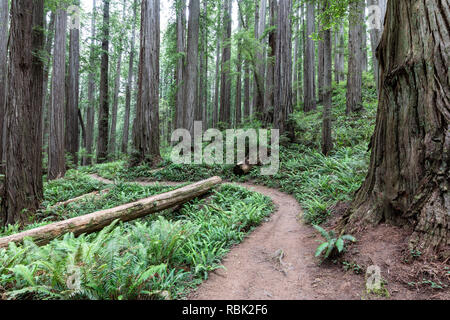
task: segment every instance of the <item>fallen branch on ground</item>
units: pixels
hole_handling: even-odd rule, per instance
[[[69,233],[73,233],[77,236],[86,233],[92,233],[100,230],[111,224],[114,220],[119,220],[124,222],[133,220],[144,217],[152,213],[158,212],[187,202],[191,200],[207,193],[222,182],[221,177],[214,177],[169,192],[153,196],[133,203],[127,204],[114,208],[100,211],[63,221],[54,223],[34,229],[2,238],[0,238],[0,248],[7,248],[10,242],[18,243],[23,242],[24,238],[29,237],[38,245],[44,245],[64,234]]]

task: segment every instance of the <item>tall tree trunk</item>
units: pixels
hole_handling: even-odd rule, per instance
[[[65,89],[66,37],[67,15],[65,9],[58,9],[55,22],[55,35],[53,61],[51,99],[50,135],[49,140],[48,180],[52,180],[64,177],[66,171],[64,146],[65,140],[64,134],[65,104]]]
[[[186,47],[186,30],[186,0],[178,0],[177,3],[177,50],[178,58],[176,70],[176,83],[177,87],[176,104],[176,129],[183,128],[184,124],[184,81],[185,77],[184,72],[185,57]]]
[[[293,106],[297,106],[299,98],[297,89],[299,85],[298,72],[299,57],[298,59],[299,51],[299,44],[300,46],[299,39],[299,19],[300,19],[299,15],[298,10],[296,10],[295,15],[295,19],[294,30],[295,34],[294,47],[294,57],[293,76],[293,89],[292,87],[293,95]]]
[[[203,125],[204,128],[208,128],[208,92],[208,65],[209,61],[208,44],[208,30],[209,32],[208,23],[208,2],[204,0],[204,7],[203,11],[204,19],[204,42],[203,46],[205,51],[205,58],[204,56],[205,61],[204,74],[204,88],[202,108],[203,114],[202,113]]]
[[[109,39],[110,27],[109,23],[110,17],[110,0],[103,0],[103,12],[102,41],[101,68],[100,91],[100,97],[98,121],[97,157],[97,163],[103,163],[107,161],[108,147],[108,138],[109,116],[109,90],[108,81],[109,59]]]
[[[265,94],[264,119],[266,124],[273,123],[273,116],[275,103],[274,100],[275,63],[277,46],[277,17],[278,5],[277,0],[270,0],[270,24],[271,30],[269,33],[268,41],[269,43],[269,52],[268,57],[266,77]]]
[[[135,46],[136,31],[137,15],[137,0],[134,0],[133,5],[133,18],[132,35],[130,45],[130,52],[129,61],[128,78],[126,88],[126,94],[125,109],[124,120],[122,141],[122,145],[121,149],[122,153],[126,154],[128,153],[129,131],[130,122],[131,102],[131,90],[133,82],[134,68]]]
[[[342,25],[338,25],[340,26],[336,26],[334,33],[334,60],[335,82],[339,83],[343,80],[344,68],[344,29]]]
[[[276,54],[275,77],[275,94],[274,125],[274,129],[279,129],[281,135],[289,130],[288,121],[288,117],[293,110],[292,107],[292,40],[291,21],[290,17],[292,9],[292,0],[286,0],[279,3],[277,31],[277,47]]]
[[[4,131],[3,127],[6,104],[7,96],[7,61],[8,29],[8,23],[9,13],[8,0],[0,0],[0,174],[4,172],[3,158]]]
[[[7,129],[5,139],[5,159],[6,163],[5,178],[0,211],[0,219],[3,224],[27,223],[30,217],[38,208],[43,197],[42,168],[42,114],[43,92],[43,63],[38,54],[44,47],[44,0],[31,1],[27,0],[17,0],[12,2],[11,15],[11,22],[10,55],[8,71],[8,95],[6,104],[5,123]]]
[[[55,14],[52,10],[50,18],[50,22],[47,29],[47,35],[45,49],[46,59],[44,67],[44,73],[43,96],[44,100],[43,105],[44,110],[43,123],[43,150],[48,152],[48,147],[49,129],[50,119],[51,111],[50,113],[51,105],[51,87],[49,91],[50,66],[52,59],[52,48],[54,39],[55,25]]]
[[[213,128],[217,128],[219,120],[220,100],[220,91],[221,69],[221,44],[223,43],[222,26],[222,16],[223,18],[222,9],[222,3],[221,0],[218,4],[217,11],[216,34],[216,53],[215,58],[216,56],[215,80],[214,97],[213,116]]]
[[[241,49],[242,43],[240,39],[238,42],[238,46],[237,50],[238,50],[236,65],[236,88],[235,103],[235,107],[236,113],[235,111],[236,126],[240,125],[242,121],[242,64],[241,57],[242,59],[241,53],[242,47]],[[242,22],[241,11],[239,7],[239,12],[238,32],[242,31]]]
[[[323,77],[324,81],[323,94],[324,112],[323,116],[322,139],[322,153],[327,156],[331,151],[333,147],[332,136],[331,119],[332,97],[332,50],[331,29],[327,28],[323,30],[324,68],[324,75]],[[330,4],[329,0],[324,0],[323,7],[324,14],[326,15],[324,23],[328,24],[330,18],[327,13],[327,8],[328,10]]]
[[[410,224],[414,229],[410,242],[410,250],[420,250],[424,255],[441,252],[444,258],[448,258],[450,253],[450,223],[449,219],[450,205],[449,183],[450,143],[450,86],[449,82],[450,58],[448,47],[450,42],[449,5],[447,0],[430,0],[426,1],[412,0],[410,1],[388,1],[384,32],[377,53],[381,71],[380,99],[375,130],[371,143],[372,152],[369,171],[365,181],[358,192],[346,217],[348,223],[347,229],[351,231],[367,225],[383,222],[401,225]],[[404,29],[397,26],[409,26]]]
[[[119,39],[119,54],[116,67],[116,73],[114,90],[113,105],[110,133],[110,140],[108,146],[108,156],[110,160],[115,160],[117,151],[116,146],[116,139],[117,131],[116,133],[117,123],[117,119],[119,98],[120,86],[121,75],[122,61],[123,43],[123,39]],[[124,0],[123,5],[123,21],[127,20],[126,19],[126,0]]]
[[[304,111],[308,112],[316,109],[315,78],[315,44],[311,37],[315,31],[315,5],[313,0],[307,3],[306,31],[305,47],[304,64]]]
[[[317,77],[318,97],[318,103],[323,103],[324,77],[324,39],[323,26],[321,21],[319,21],[318,24],[318,32],[319,38],[317,47],[318,47],[317,51],[318,55],[317,72]],[[322,0],[320,0],[317,4],[317,8],[318,12],[321,12],[322,10],[323,5]]]
[[[359,1],[350,2],[349,21],[349,50],[348,71],[347,94],[347,104],[346,113],[349,114],[358,111],[362,109],[362,78],[363,56],[363,33],[364,13],[364,4],[365,0],[357,0]]]
[[[159,109],[159,98],[160,68],[159,64],[160,50],[160,4],[159,0],[143,0],[141,10],[141,25],[139,75],[138,84],[138,96],[136,110],[136,115],[133,128],[133,140],[134,150],[131,161],[132,166],[138,165],[142,163],[148,163],[155,166],[161,160],[160,151]]]
[[[256,8],[255,31],[255,37],[257,41],[262,45],[257,48],[256,54],[255,71],[255,83],[254,92],[253,109],[259,119],[263,120],[264,115],[264,90],[265,82],[264,84],[265,72],[264,40],[260,38],[262,37],[266,26],[266,22],[267,0],[256,0],[257,4]]]
[[[216,61],[215,86],[214,97],[213,118],[213,127],[216,128],[218,123],[219,111],[219,98],[220,72],[221,74],[220,67],[220,62],[221,58],[220,49],[221,49],[220,44],[221,43],[220,34],[218,33],[216,45]]]
[[[375,5],[379,7],[381,11],[381,21],[375,21],[375,23],[379,23],[379,26],[371,26],[370,33],[371,48],[372,50],[373,68],[375,77],[375,81],[377,86],[377,91],[379,94],[380,88],[380,82],[379,84],[380,76],[379,63],[376,54],[376,50],[381,39],[384,27],[384,20],[386,12],[386,4],[387,0],[368,0],[368,6],[373,6]],[[369,14],[374,14],[374,12],[369,12]]]
[[[245,120],[249,120],[248,119],[250,115],[250,66],[249,68],[250,63],[246,60],[244,71],[245,75],[244,82],[244,111],[243,115]]]
[[[80,76],[79,72],[80,68],[80,32],[78,28],[70,28],[69,55],[69,63],[67,79],[66,110],[65,115],[65,150],[69,156],[75,168],[78,166],[79,136],[80,137],[78,116],[79,102],[79,80]],[[77,4],[78,0],[74,3]]]
[[[200,0],[190,0],[189,5],[189,19],[188,24],[187,47],[187,60],[185,72],[185,78],[184,97],[183,101],[184,105],[183,109],[184,111],[184,128],[190,131],[192,138],[194,133],[194,122],[197,116],[196,111],[198,112],[198,83],[199,37],[200,2]]]
[[[231,33],[232,19],[231,14],[232,4],[231,0],[224,0],[223,15],[223,50],[222,55],[221,78],[220,108],[219,121],[226,126],[230,126],[231,110],[231,79],[230,75],[231,45]]]
[[[201,43],[200,66],[200,78],[198,91],[199,93],[198,104],[198,108],[196,117],[195,121],[202,121],[203,127],[205,131],[207,127],[207,92],[208,94],[207,85],[207,76],[208,52],[207,39],[208,35],[207,32],[208,28],[207,17],[207,1],[203,1],[203,7],[201,15]]]
[[[96,25],[96,0],[93,0],[93,7],[91,24],[91,28],[90,61],[90,70],[88,78],[88,105],[86,118],[86,151],[87,155],[84,157],[83,162],[84,165],[91,165],[92,163],[93,148],[94,142],[95,111],[95,72],[96,66],[95,47]]]
[[[363,52],[362,61],[362,68],[363,72],[369,71],[368,70],[368,63],[367,44],[367,31],[366,26],[364,23],[362,26],[362,48]],[[364,9],[365,11],[365,6]]]

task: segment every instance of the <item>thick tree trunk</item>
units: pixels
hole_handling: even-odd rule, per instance
[[[92,164],[94,140],[95,113],[95,71],[96,67],[95,58],[95,47],[96,25],[96,0],[93,0],[93,8],[91,24],[91,28],[90,61],[90,70],[88,78],[88,105],[86,117],[86,151],[87,155],[83,158],[83,165],[90,165]]]
[[[65,150],[70,156],[70,160],[72,161],[75,168],[78,166],[79,136],[80,137],[78,116],[79,102],[79,98],[80,60],[80,30],[76,28],[72,28],[70,31],[69,54],[69,63],[67,79],[66,110],[65,115]]]
[[[231,112],[231,79],[230,75],[231,47],[231,39],[232,19],[231,14],[232,4],[231,0],[224,0],[223,17],[223,50],[222,55],[221,78],[220,108],[219,121],[226,126],[230,126]]]
[[[110,161],[116,159],[117,154],[116,141],[117,131],[116,133],[117,127],[118,106],[119,100],[120,85],[121,75],[122,61],[123,43],[123,39],[120,39],[119,42],[119,49],[118,47],[119,54],[116,67],[116,74],[114,88],[113,106],[111,122],[110,135],[110,140],[108,146],[108,155]],[[123,7],[123,20],[126,21],[126,0],[124,0]]]
[[[254,89],[253,111],[260,120],[264,120],[264,111],[265,85],[264,81],[265,75],[265,66],[264,43],[264,39],[261,39],[265,30],[266,22],[267,0],[256,0],[257,4],[256,8],[255,31],[255,37],[257,41],[261,44],[260,47],[257,47],[256,55],[255,70],[255,75],[254,79],[256,84]]]
[[[360,111],[362,108],[362,90],[363,52],[363,34],[364,12],[365,0],[358,0],[350,3],[349,22],[349,50],[348,71],[347,94],[347,104],[346,113],[349,114],[353,112]]]
[[[7,57],[8,31],[8,25],[9,11],[8,0],[0,0],[0,174],[4,173],[3,156],[3,148],[4,140],[3,142],[4,132],[4,118],[6,105],[7,95]]]
[[[305,45],[304,66],[304,111],[308,112],[316,109],[315,78],[315,44],[311,37],[315,31],[315,5],[313,0],[307,3],[306,33]]]
[[[200,4],[200,0],[190,0],[189,5],[189,15],[188,26],[186,68],[184,74],[185,74],[183,107],[184,113],[184,128],[188,130],[193,138],[194,133],[194,122],[198,116],[198,91],[198,81],[199,49],[199,38]]]
[[[66,171],[64,142],[65,144],[64,130],[65,98],[65,86],[66,40],[67,12],[63,9],[58,9],[55,22],[55,35],[53,61],[51,103],[50,132],[49,142],[48,179],[52,180],[64,177]]]
[[[177,48],[178,58],[176,70],[176,83],[177,87],[176,104],[176,128],[179,129],[184,127],[184,82],[185,78],[184,71],[185,58],[186,46],[186,30],[185,32],[186,24],[186,0],[178,0],[177,3]]]
[[[201,181],[194,184],[165,193],[146,198],[133,203],[127,204],[114,208],[96,212],[55,223],[2,238],[0,238],[0,249],[7,248],[9,243],[22,243],[25,237],[29,237],[33,239],[34,243],[38,245],[44,245],[64,234],[68,233],[72,233],[76,236],[83,234],[87,234],[99,231],[108,226],[117,220],[125,222],[135,220],[146,216],[150,214],[162,211],[185,203],[191,200],[208,193],[223,181],[218,177],[214,177],[207,180]]]
[[[5,158],[6,166],[3,192],[1,196],[0,219],[3,224],[13,224],[18,223],[25,224],[38,208],[43,197],[42,174],[42,120],[43,86],[43,63],[37,53],[44,49],[44,0],[37,0],[32,2],[28,0],[17,0],[12,2],[11,15],[10,42],[8,74],[8,93],[6,105],[5,120],[6,131],[5,140]]]
[[[141,37],[139,70],[138,89],[138,96],[136,110],[136,115],[133,128],[133,140],[134,150],[131,161],[131,166],[136,166],[142,163],[148,163],[151,165],[155,165],[161,161],[160,150],[159,109],[159,94],[160,72],[159,58],[160,56],[160,4],[159,0],[145,0],[142,2],[141,15]]]
[[[332,96],[332,50],[331,29],[329,28],[323,31],[323,35],[324,71],[323,97],[324,111],[323,117],[322,138],[322,153],[327,156],[331,151],[333,147],[332,137],[331,120]],[[324,0],[323,8],[325,15],[330,4],[329,0]],[[330,18],[327,16],[325,21],[327,24]]]
[[[418,250],[425,254],[441,252],[446,259],[450,254],[450,196],[449,192],[450,134],[450,89],[449,78],[450,58],[448,47],[450,41],[449,4],[447,0],[431,0],[425,1],[413,0],[411,1],[388,1],[384,32],[377,52],[381,73],[380,99],[375,132],[371,142],[372,152],[369,173],[364,183],[358,192],[346,219],[348,221],[347,232],[369,224],[377,224],[381,222],[403,225],[409,223],[413,226],[414,231],[410,239],[410,249]],[[408,26],[403,29],[397,26]]]
[[[136,31],[137,15],[137,0],[134,0],[133,5],[133,19],[132,34],[130,46],[129,66],[128,73],[128,79],[126,87],[126,94],[125,109],[124,120],[122,141],[122,145],[121,150],[123,154],[128,154],[129,133],[131,105],[131,90],[133,82],[134,68],[135,46]]]
[[[97,158],[97,162],[102,163],[107,161],[108,145],[109,112],[109,87],[108,82],[109,60],[109,39],[110,27],[109,23],[110,17],[110,0],[103,0],[103,12],[102,41],[101,68],[100,91],[100,98],[98,120]]]

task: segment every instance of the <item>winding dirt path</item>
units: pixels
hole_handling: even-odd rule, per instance
[[[232,248],[222,263],[225,269],[219,269],[211,273],[208,279],[189,295],[187,299],[198,300],[265,300],[269,299],[282,300],[347,299],[359,299],[365,285],[360,278],[348,273],[336,272],[336,268],[318,267],[314,254],[318,239],[314,230],[300,221],[302,209],[294,197],[274,189],[256,185],[235,183],[238,185],[270,197],[276,206],[276,210],[267,221],[257,228],[240,244]],[[142,185],[153,185],[157,183],[170,186],[178,185],[180,183],[164,182],[137,182]],[[90,177],[110,185],[114,182],[95,175]]]

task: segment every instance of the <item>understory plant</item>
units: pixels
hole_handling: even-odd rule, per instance
[[[313,227],[319,232],[326,241],[322,243],[317,247],[315,255],[317,257],[322,257],[321,263],[325,260],[331,257],[341,253],[345,250],[346,241],[356,242],[356,238],[350,235],[343,235],[338,238],[333,230],[328,232],[323,228],[319,226],[315,225]]]

